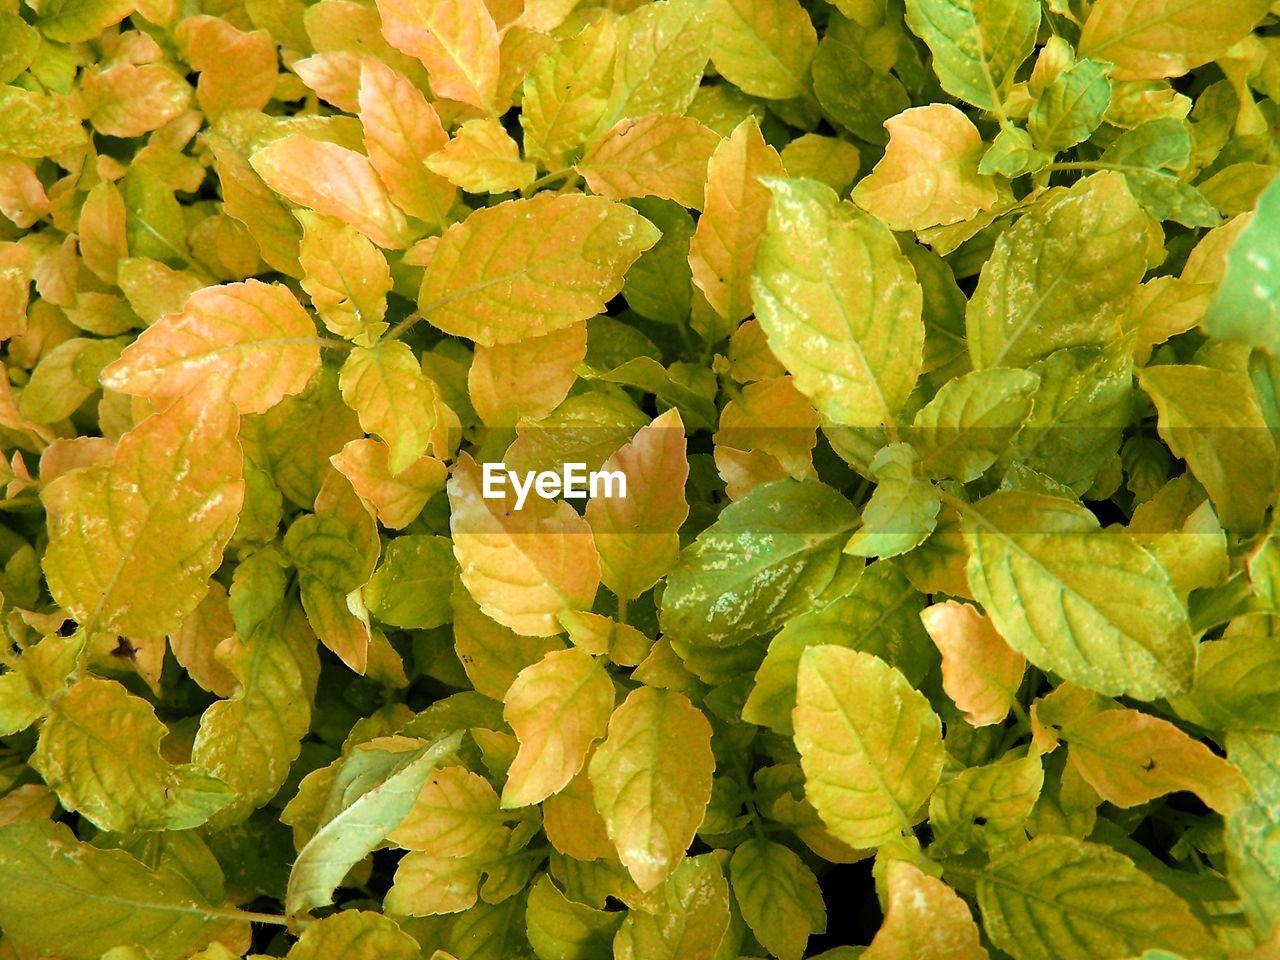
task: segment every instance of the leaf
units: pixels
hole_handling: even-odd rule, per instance
[[[51,595],[79,624],[87,637],[101,633],[159,637],[176,630],[205,594],[209,577],[221,562],[223,548],[232,534],[243,498],[242,455],[236,437],[238,418],[230,404],[194,391],[144,421],[120,438],[110,463],[70,471],[44,487],[41,496],[49,517],[49,544],[42,562]]]
[[[168,314],[142,333],[101,375],[104,387],[148,399],[162,406],[183,396],[213,375],[226,385],[228,397],[242,413],[262,413],[286,397],[301,393],[320,366],[316,328],[288,288],[249,280],[240,283],[208,287],[191,294],[180,312]]]
[[[706,202],[689,245],[688,257],[693,282],[704,295],[709,305],[732,326],[752,314],[750,277],[758,246],[765,229],[771,204],[771,193],[760,181],[760,177],[781,177],[784,172],[778,153],[766,143],[754,118],[749,118],[737,126],[729,137],[719,142],[706,168]]]
[[[805,795],[835,837],[854,847],[871,847],[889,841],[911,826],[917,813],[939,781],[943,757],[940,722],[921,693],[914,690],[900,672],[872,654],[829,645],[811,647],[801,656],[794,715],[795,739],[806,781]]]
[[[303,236],[298,257],[303,271],[302,285],[327,328],[336,335],[365,342],[381,335],[385,330],[386,296],[392,286],[391,275],[384,255],[368,239],[346,224],[300,210],[296,215],[303,226]]]
[[[769,346],[795,378],[796,387],[836,423],[858,426],[892,424],[918,376],[922,354],[921,292],[912,269],[885,226],[838,203],[829,188],[812,181],[773,182],[774,199],[767,230],[759,246],[751,286],[757,317],[768,336]]]
[[[115,681],[86,677],[75,682],[55,704],[43,726],[31,762],[67,810],[75,811],[102,830],[124,832],[143,830],[189,829],[201,824],[232,800],[232,792],[225,784],[194,765],[173,766],[160,755],[159,744],[167,732],[147,702],[129,694]]]
[[[673,200],[685,207],[701,209],[709,161],[720,141],[718,136],[693,118],[668,114],[654,114],[643,118],[622,120],[589,146],[582,160],[576,167],[594,193],[613,199],[652,196]]]
[[[719,956],[719,949],[729,935],[731,915],[728,890],[721,868],[712,854],[685,859],[654,897],[654,908],[651,912],[637,909],[629,912],[615,938],[613,956],[618,960],[710,960]]]
[[[1106,172],[1088,177],[1041,208],[1028,213],[1000,236],[990,259],[986,263],[965,317],[969,349],[975,368],[1026,365],[1064,347],[1103,346],[1115,337],[1120,309],[1136,289],[1146,269],[1145,246],[1145,217],[1118,174]]]
[[[1181,457],[1209,493],[1215,508],[1228,528],[1246,533],[1257,530],[1275,495],[1276,450],[1248,379],[1240,373],[1189,364],[1176,366],[1148,367],[1138,372],[1139,383],[1157,406],[1159,434],[1176,456]]]
[[[876,488],[862,512],[862,525],[844,547],[844,552],[857,556],[891,557],[907,552],[922,543],[933,530],[941,503],[940,495],[930,482],[917,479],[914,475],[916,455],[910,445],[900,443],[887,446],[878,453],[868,469],[876,481]]]
[[[993,179],[980,173],[977,166],[984,147],[978,130],[961,111],[944,103],[908,109],[884,122],[890,141],[883,157],[870,174],[855,185],[852,200],[894,230],[913,230],[971,219],[981,211],[992,209],[998,199]]]
[[[41,33],[49,40],[64,43],[74,43],[92,40],[109,27],[117,23],[134,11],[134,4],[128,0],[55,0],[41,7],[38,25]]]
[[[1077,722],[1064,723],[1059,730],[1069,745],[1069,761],[1104,800],[1120,807],[1133,807],[1168,793],[1186,789],[1200,797],[1209,807],[1227,816],[1247,803],[1252,793],[1239,770],[1167,721],[1129,709],[1108,709]]]
[[[755,96],[783,100],[804,96],[808,86],[806,76],[817,48],[817,35],[805,9],[795,0],[768,4],[759,0],[713,0],[708,4],[711,38],[711,57],[718,72],[745,93]]]
[[[463,583],[487,616],[519,633],[532,636],[552,636],[562,631],[556,615],[563,610],[590,609],[600,578],[600,563],[589,525],[566,503],[531,497],[520,511],[514,508],[515,496],[509,485],[504,486],[503,499],[484,499],[480,467],[465,453],[458,461],[448,485],[451,510],[450,527]]]
[[[972,849],[996,850],[1009,844],[1022,842],[1025,836],[1024,826],[1041,796],[1045,775],[1040,754],[1031,748],[1023,758],[1004,758],[997,762],[965,769],[939,786],[930,801],[930,822],[935,832],[935,844],[940,853],[961,854]]]
[[[964,536],[970,552],[967,571],[970,586],[1001,637],[1034,664],[1099,693],[1154,699],[1183,691],[1189,686],[1196,655],[1184,606],[1173,591],[1167,574],[1145,550],[1126,534],[1102,531],[1091,513],[1068,500],[1039,494],[1010,492],[994,494],[964,513]]]
[[[714,761],[711,751],[711,727],[702,712],[678,692],[642,687],[631,692],[610,718],[607,737],[592,754],[588,769],[596,805],[623,864],[641,891],[651,891],[663,883],[677,868],[694,837],[711,796]]]
[[[378,246],[388,249],[401,249],[410,243],[411,233],[402,213],[394,204],[370,162],[365,156],[337,144],[314,139],[302,134],[290,134],[254,152],[249,159],[251,167],[271,189],[293,203],[310,208],[319,214],[333,217],[353,227]]]
[[[1094,960],[1101,957],[1128,957],[1150,948],[1164,947],[1177,953],[1219,958],[1223,952],[1185,903],[1164,886],[1137,869],[1130,860],[1108,847],[1059,836],[1041,836],[1008,851],[985,868],[978,880],[977,895],[986,928],[994,945],[1020,960]]]
[[[945,91],[984,110],[997,111],[1007,95],[1017,69],[1032,51],[1040,21],[1040,6],[1031,0],[908,0],[905,19],[909,28],[928,45],[933,54],[933,68]]]
[[[41,820],[8,825],[0,830],[0,871],[7,881],[0,889],[0,920],[9,938],[42,954],[55,954],[73,960],[95,960],[113,947],[145,943],[154,960],[178,960],[216,937],[234,934],[225,921],[228,912],[206,903],[186,877],[166,866],[153,871],[121,849],[103,849],[78,841],[64,824]]]
[[[1280,747],[1274,734],[1263,732],[1233,733],[1227,742],[1230,759],[1242,772],[1260,798],[1227,818],[1225,836],[1227,872],[1233,887],[1240,896],[1244,914],[1260,938],[1274,931],[1277,918],[1277,907],[1273,894],[1280,872],[1280,865],[1275,854],[1275,839],[1280,831],[1280,820],[1273,805],[1264,798],[1273,797],[1280,773]]]
[[[442,148],[427,159],[427,166],[433,172],[471,193],[502,193],[526,188],[536,177],[536,166],[520,159],[519,148],[498,121],[491,118],[480,118],[468,121],[458,128],[451,140]]]
[[[428,69],[434,94],[471,105],[488,114],[494,114],[499,80],[499,36],[493,16],[480,0],[432,0],[426,3],[410,3],[405,0],[382,0],[378,4],[384,36],[395,48],[420,60]]]
[[[1280,182],[1274,180],[1258,199],[1256,212],[1226,254],[1226,273],[1203,321],[1205,331],[1214,338],[1243,341],[1266,350],[1273,355],[1280,354],[1280,341],[1275,332],[1280,319],[1274,292],[1278,285],[1272,276],[1280,262],[1280,249],[1276,243],[1276,224],[1280,218]]]
[[[408,535],[395,538],[389,542],[382,563],[362,589],[363,599],[372,617],[385,624],[408,629],[432,629],[451,621],[450,595],[455,581],[457,567],[451,543],[444,536]]]
[[[531,887],[526,918],[528,936],[534,952],[540,960],[611,960],[614,934],[625,919],[625,914],[594,909],[567,898],[547,876],[543,875]]]
[[[612,85],[617,36],[614,18],[602,17],[584,28],[550,54],[540,59],[524,80],[520,119],[526,157],[541,160],[554,169],[562,164],[566,155],[585,143],[604,115]]]
[[[903,83],[894,75],[877,68],[863,58],[871,52],[844,39],[836,33],[822,38],[812,65],[814,93],[821,107],[835,122],[861,139],[873,144],[884,144],[888,140],[883,125],[887,120],[909,108],[912,104]]]
[[[372,347],[355,347],[344,362],[338,383],[344,400],[358,414],[362,428],[368,433],[377,433],[390,449],[387,465],[392,477],[414,464],[425,454],[436,424],[435,413],[436,393],[431,383],[423,375],[418,361],[410,347],[399,341],[380,343]]]
[[[978,479],[1004,452],[1030,413],[1039,377],[1031,371],[990,368],[967,373],[946,382],[929,402],[916,415],[908,434],[920,457],[921,466],[932,476],[968,482]]]
[[[742,711],[743,719],[766,726],[789,738],[794,732],[792,717],[796,702],[796,680],[801,658],[806,648],[827,643],[870,652],[902,672],[913,685],[919,684],[937,661],[919,620],[924,598],[892,563],[880,562],[870,565],[845,596],[823,608],[795,615],[772,639]]]
[[[322,960],[329,957],[340,956],[354,960],[419,960],[421,953],[418,943],[388,918],[376,913],[357,910],[344,910],[309,924],[288,953],[289,960]]]
[[[337,453],[330,457],[331,462],[351,483],[356,493],[376,510],[379,522],[389,529],[397,530],[408,526],[419,514],[433,495],[444,489],[448,470],[441,461],[425,456],[392,477],[390,470],[390,449],[381,441],[365,438],[350,441]]]
[[[577,379],[576,366],[582,362],[587,348],[586,324],[578,324],[545,335],[487,347],[478,344],[467,377],[468,393],[477,413],[487,425],[512,425],[522,417],[541,419],[551,413],[564,399]]]
[[[377,781],[325,817],[314,834],[301,850],[290,871],[286,903],[287,912],[294,915],[331,903],[334,892],[349,869],[374,850],[405,818],[423,786],[445,759],[456,752],[461,741],[461,733],[455,733],[396,755],[396,763]]]
[[[888,905],[883,923],[863,956],[869,960],[988,960],[989,954],[979,941],[978,930],[967,905],[950,887],[905,860],[890,860],[885,869],[885,882],[888,892]]]
[[[635,433],[634,437],[610,456],[601,467],[601,471],[620,471],[626,476],[627,496],[615,498],[597,497],[588,502],[584,517],[592,530],[601,565],[601,579],[608,588],[624,600],[634,600],[667,574],[677,561],[680,546],[678,532],[688,515],[685,487],[688,476],[685,430],[678,411],[669,410]]]
[[[1240,631],[1226,638],[1202,644],[1192,687],[1188,695],[1175,701],[1179,714],[1218,730],[1238,730],[1261,729],[1280,732],[1274,708],[1280,701],[1280,659],[1270,635]]]
[[[1117,80],[1135,80],[1182,76],[1193,67],[1218,58],[1237,42],[1245,38],[1267,11],[1268,5],[1262,0],[1246,0],[1230,5],[1208,7],[1185,0],[1136,0],[1100,0],[1090,10],[1084,25],[1079,46],[1082,55],[1108,60],[1114,65],[1112,75]]]
[[[850,591],[861,570],[861,563],[845,559],[839,551],[856,522],[856,511],[845,498],[819,482],[785,480],[763,485],[724,509],[717,520],[686,548],[668,578],[662,598],[660,620],[664,634],[713,646],[734,646],[776,629],[797,613],[825,605]]]
[[[1008,714],[1022,680],[1026,659],[1007,645],[988,619],[970,605],[949,600],[927,607],[920,615],[926,630],[942,655],[942,680],[944,689],[972,726],[984,726],[1002,722]]]
[[[538,803],[564,788],[583,767],[592,743],[604,736],[614,705],[615,692],[608,674],[590,655],[577,648],[547,653],[539,662],[521,670],[505,695],[503,715],[516,734],[521,746],[510,768],[502,794],[502,807],[509,809]]]
[[[737,846],[731,861],[731,877],[734,894],[744,918],[754,934],[771,954],[782,960],[801,960],[811,933],[823,933],[826,928],[826,909],[816,877],[797,855],[781,844],[761,839],[750,839]]]
[[[709,56],[705,5],[697,0],[659,0],[634,9],[617,24],[617,56],[607,106],[595,130],[600,133],[614,126],[619,120],[661,113],[683,114],[694,98]]]
[[[622,276],[639,255],[658,241],[657,231],[630,208],[599,197],[541,194],[529,200],[514,200],[480,211],[445,232],[426,270],[418,297],[423,316],[440,329],[487,346],[513,342],[567,328],[602,311],[606,302],[621,290]],[[555,252],[549,255],[544,242],[549,234],[557,237]],[[502,249],[502,262],[495,262],[493,252]]]
[[[1082,59],[1060,72],[1039,96],[1029,112],[1028,129],[1037,148],[1050,154],[1059,152],[1086,140],[1101,123],[1111,100],[1111,85],[1103,68],[1092,60]]]
[[[371,58],[361,60],[358,97],[365,152],[395,205],[407,214],[437,226],[444,226],[456,192],[454,186],[431,172],[422,161],[445,145],[448,138],[436,111],[417,88],[406,78]]]

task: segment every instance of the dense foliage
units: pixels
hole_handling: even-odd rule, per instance
[[[3,649],[0,658],[0,959],[130,960],[288,955],[296,960],[659,960],[1260,959],[1280,947],[1280,539],[1273,535],[1280,394],[1280,41],[1268,0],[470,0],[0,0],[0,438]],[[485,491],[485,470],[500,462],[517,475],[575,464],[624,476],[628,489],[581,500]]]

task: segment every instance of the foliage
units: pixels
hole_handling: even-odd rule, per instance
[[[395,960],[977,960],[1262,959],[1280,945],[1280,533],[1275,516],[1280,408],[1280,6],[1266,0],[155,0],[0,0],[0,619],[0,958]],[[486,492],[486,468],[525,473],[579,464],[626,478],[625,496],[601,490],[588,500]]]

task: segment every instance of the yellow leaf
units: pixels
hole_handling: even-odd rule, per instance
[[[614,199],[623,199],[650,195],[672,200],[686,207],[702,209],[708,162],[720,141],[717,135],[692,117],[658,114],[621,121],[590,146],[577,168],[595,193]]]
[[[506,693],[503,715],[521,743],[502,794],[502,808],[516,808],[539,802],[564,788],[584,766],[592,743],[604,735],[615,701],[613,682],[606,671],[590,655],[577,647],[546,654],[539,662],[522,670]]]
[[[388,326],[383,321],[386,309],[386,296],[393,284],[385,255],[364,236],[348,225],[331,218],[300,210],[295,214],[304,228],[299,257],[304,274],[301,282],[325,326],[336,335],[360,340],[363,344],[377,338]]]
[[[528,637],[517,634],[484,614],[466,589],[456,583],[452,595],[454,642],[457,654],[476,691],[495,700],[502,700],[520,671],[536,663],[547,653],[564,649],[564,642],[556,637]]]
[[[235,110],[259,111],[264,108],[275,93],[278,71],[276,44],[267,30],[241,31],[226,20],[214,16],[199,15],[186,17],[174,32],[185,61],[200,74],[195,94],[201,110],[212,118],[222,113]]]
[[[1115,65],[1110,75],[1117,80],[1139,80],[1181,76],[1194,67],[1223,56],[1234,45],[1245,38],[1266,14],[1271,4],[1266,0],[1235,0],[1229,3],[1206,3],[1199,0],[1100,0],[1092,6],[1085,22],[1079,45],[1080,55],[1110,61]]]
[[[678,531],[689,513],[684,491],[688,473],[685,430],[678,411],[672,408],[635,433],[634,438],[606,459],[601,471],[620,471],[627,476],[626,497],[596,497],[589,502],[584,515],[595,536],[604,583],[623,600],[635,599],[669,571],[680,553]]]
[[[801,656],[797,682],[797,704],[793,712],[795,740],[805,775],[805,798],[812,804],[835,837],[854,847],[873,847],[892,839],[913,824],[916,814],[940,780],[943,758],[940,721],[926,700],[898,670],[871,654],[830,645],[808,647]]]
[[[83,76],[81,88],[90,122],[99,132],[109,136],[129,138],[141,136],[164,125],[188,109],[193,93],[184,78],[165,64],[146,64],[139,66],[127,63],[116,65],[102,71],[88,71]]]
[[[927,874],[905,860],[891,860],[885,869],[888,903],[884,921],[867,950],[862,955],[865,960],[989,960],[989,954],[980,943],[978,928],[966,903],[944,882]]]
[[[526,156],[544,161],[551,168],[561,166],[566,155],[583,144],[599,122],[608,104],[617,40],[613,16],[603,15],[538,62],[524,80],[520,119]]]
[[[161,756],[159,744],[168,731],[146,701],[132,695],[118,682],[87,676],[75,682],[55,704],[41,731],[31,762],[67,810],[75,811],[102,830],[121,832],[194,828],[231,800],[233,795],[226,785],[193,765],[172,766]]]
[[[158,404],[169,402],[213,378],[226,388],[228,398],[245,414],[265,412],[286,397],[301,393],[321,364],[315,326],[291,292],[285,286],[250,281],[204,288],[191,295],[181,312],[168,315],[144,331],[100,376],[104,386],[120,392],[145,397]]]
[[[549,636],[563,632],[556,615],[564,609],[590,609],[600,580],[600,563],[589,526],[568,503],[530,496],[519,511],[515,509],[515,495],[510,484],[503,485],[504,498],[483,498],[480,466],[467,454],[460,456],[447,487],[451,507],[450,526],[463,583],[486,615],[522,635]]]
[[[749,477],[761,480],[766,476],[770,479],[815,477],[812,455],[816,441],[819,416],[807,399],[796,389],[791,378],[786,376],[750,383],[723,408],[718,429],[714,437],[716,465],[728,484],[731,499],[739,499],[759,483],[750,482]],[[747,476],[742,475],[748,464],[751,468]]]
[[[435,425],[435,387],[425,377],[411,348],[401,341],[387,341],[368,348],[356,347],[344,362],[339,381],[343,399],[358,414],[362,429],[379,435],[389,446],[388,469],[392,477],[414,464],[425,454]]]
[[[587,324],[581,323],[558,331],[508,344],[489,346],[477,345],[467,379],[468,392],[473,405],[483,422],[490,426],[513,426],[522,416],[538,420],[548,415],[560,404],[578,378],[575,369],[585,356],[587,345]]]
[[[424,163],[430,155],[444,146],[448,139],[437,113],[419,90],[405,77],[377,61],[365,57],[362,61],[358,99],[365,149],[371,163],[395,204],[406,213],[434,226],[443,227],[447,222],[447,213],[456,195],[454,186],[431,172]]]
[[[715,762],[711,750],[711,727],[702,712],[681,693],[644,687],[634,690],[610,718],[607,738],[596,750],[588,766],[595,802],[621,860],[639,888],[647,892],[661,885],[680,863],[703,818],[711,793]]]
[[[839,424],[869,428],[892,423],[914,386],[922,364],[923,350],[922,293],[913,269],[886,226],[838,200],[830,188],[813,181],[774,181],[768,229],[758,249],[751,286],[757,317],[768,336],[770,349],[795,377],[795,385],[822,413]]]
[[[589,861],[601,859],[616,860],[616,852],[607,832],[606,826],[595,806],[590,778],[585,769],[575,776],[566,787],[544,801],[542,805],[543,824],[549,841],[561,853],[580,861]]]
[[[781,151],[781,158],[789,176],[816,179],[828,185],[839,194],[843,194],[855,180],[860,169],[861,157],[857,147],[842,139],[814,134],[805,134],[789,142]]]
[[[920,615],[926,629],[942,655],[943,688],[973,726],[983,726],[1002,722],[1006,717],[1020,685],[1025,667],[1025,658],[1006,644],[989,620],[971,605],[949,600],[926,608]]]
[[[412,236],[402,213],[394,204],[368,158],[344,147],[300,134],[291,134],[256,151],[248,160],[252,168],[273,190],[293,203],[310,208],[321,214],[335,217],[358,230],[379,246],[391,249],[402,249],[411,242]]]
[[[1166,720],[1125,708],[1109,709],[1062,724],[1060,732],[1069,747],[1068,758],[1084,780],[1105,800],[1120,807],[1133,807],[1162,795],[1182,790],[1193,792],[1218,813],[1229,814],[1250,800],[1253,792],[1238,768],[1211,752],[1205,744],[1196,740]]]
[[[234,633],[235,628],[228,602],[227,590],[218,581],[212,580],[208,591],[195,610],[185,619],[180,628],[169,636],[169,644],[176,660],[201,687],[220,697],[230,697],[235,685],[235,677],[215,656],[215,648]]]
[[[785,100],[810,94],[808,72],[818,45],[816,32],[804,7],[796,0],[712,0],[708,5],[711,39],[711,57],[719,73],[744,92],[753,96]]]
[[[883,122],[890,139],[884,155],[872,172],[855,186],[851,199],[895,230],[915,230],[967,220],[996,205],[997,195],[994,178],[978,173],[978,165],[986,148],[979,132],[963,112],[947,103],[911,108]]]
[[[519,147],[497,120],[487,117],[468,121],[459,128],[452,139],[439,151],[428,158],[427,165],[430,170],[470,193],[504,193],[521,189],[529,185],[536,175],[536,166],[520,159]]]
[[[349,442],[329,460],[351,483],[357,494],[374,508],[381,523],[389,529],[398,530],[412,522],[434,494],[444,489],[448,470],[443,462],[432,457],[424,456],[393,476],[390,470],[390,449],[384,441],[365,438]]]
[[[397,49],[419,59],[427,69],[435,95],[471,105],[489,114],[494,114],[499,75],[500,48],[498,31],[492,14],[481,0],[381,0],[377,4],[382,20],[384,37]]]
[[[486,779],[460,766],[449,766],[435,772],[419,793],[412,808],[387,839],[404,849],[426,852],[437,857],[472,857],[493,844],[494,839],[504,832],[502,815],[497,794]]]
[[[751,117],[739,124],[730,137],[718,143],[707,169],[705,206],[690,243],[689,260],[694,284],[701,290],[712,308],[732,326],[753,313],[749,282],[757,247],[766,227],[771,201],[769,189],[759,182],[759,177],[781,177],[787,174],[776,151],[764,141],[755,118]]]
[[[441,330],[487,346],[513,342],[570,327],[601,312],[605,304],[621,290],[623,273],[660,237],[657,229],[628,206],[597,197],[543,193],[527,200],[513,200],[475,212],[445,232],[426,269],[418,298],[423,316]]]
[[[192,392],[143,422],[120,438],[110,464],[70,471],[45,487],[41,495],[48,514],[50,541],[42,562],[52,596],[91,636],[96,632],[155,637],[175,631],[204,596],[209,578],[221,562],[223,548],[235,527],[244,496],[242,451],[236,437],[240,417],[228,402],[204,392]]]
[[[709,36],[705,26],[706,8],[702,0],[662,0],[638,5],[617,23],[618,53],[607,107],[597,128],[597,136],[623,119],[663,113],[683,114],[696,95],[709,55]]]

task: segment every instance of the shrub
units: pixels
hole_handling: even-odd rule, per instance
[[[0,401],[4,660],[0,694],[0,957],[125,960],[287,955],[298,960],[559,960],[1263,958],[1280,939],[1280,556],[1272,530],[1280,417],[1280,186],[1276,186],[1280,32],[1265,0],[617,0],[252,0],[180,5],[170,0],[11,0],[0,9]]]

